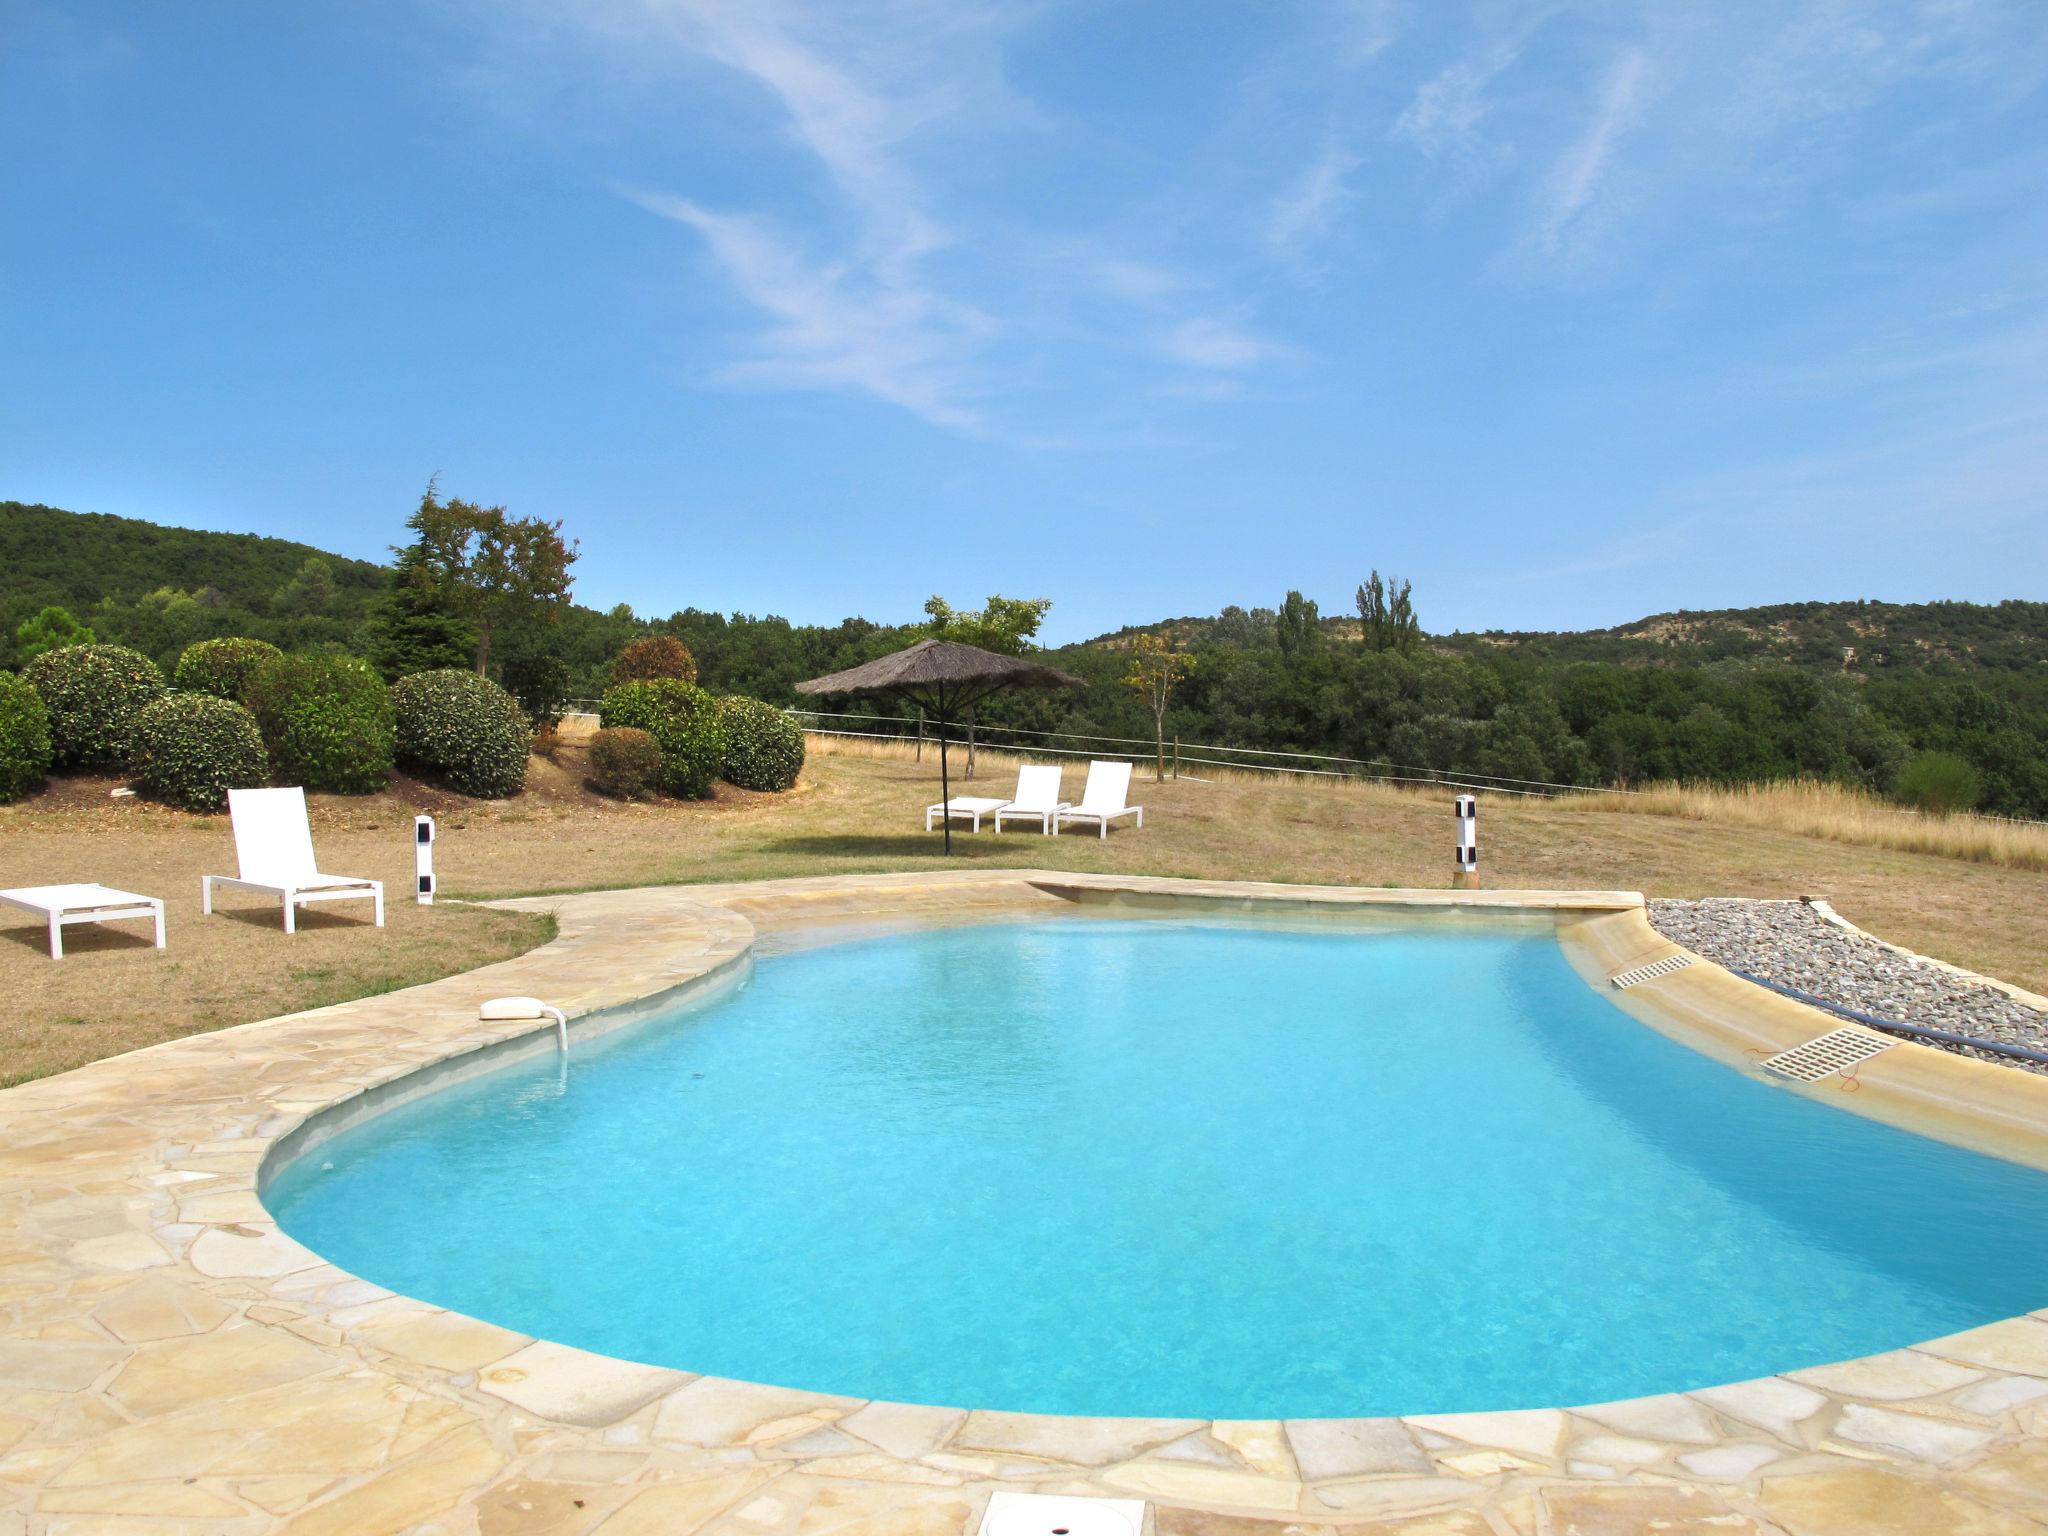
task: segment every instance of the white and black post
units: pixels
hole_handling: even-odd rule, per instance
[[[1457,828],[1455,860],[1457,878],[1459,885],[1476,884],[1478,867],[1477,836],[1477,804],[1475,795],[1461,794],[1455,798],[1455,813]]]
[[[415,817],[416,900],[422,905],[433,905],[435,879],[433,867],[433,848],[436,831],[434,819],[424,813]]]

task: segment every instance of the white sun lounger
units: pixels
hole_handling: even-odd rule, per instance
[[[158,950],[167,947],[162,900],[96,884],[83,883],[0,890],[0,901],[35,912],[46,918],[51,959],[64,959],[62,927],[67,924],[96,923],[135,918],[152,918],[154,922],[154,945]]]
[[[1037,820],[1043,833],[1055,832],[1055,819],[1058,814],[1069,809],[1069,803],[1060,799],[1061,768],[1054,764],[1020,766],[1016,798],[995,812],[995,828],[1000,833],[1006,818],[1025,821]]]
[[[1130,762],[1097,760],[1090,763],[1082,800],[1078,805],[1059,813],[1056,818],[1056,830],[1072,823],[1094,824],[1098,826],[1100,836],[1106,838],[1110,822],[1124,815],[1134,815],[1138,827],[1143,827],[1143,808],[1126,804],[1131,770]]]
[[[931,831],[936,818],[943,814],[950,819],[970,818],[973,832],[980,832],[982,819],[999,811],[1011,802],[999,798],[987,797],[956,797],[945,802],[928,806],[925,815],[925,831]]]
[[[210,875],[202,876],[202,908],[212,914],[215,886],[253,891],[282,898],[284,932],[296,932],[296,907],[310,902],[367,897],[373,901],[375,926],[384,926],[383,888],[380,881],[326,875],[317,869],[302,787],[256,789],[230,789],[228,796],[238,861],[238,876]]]

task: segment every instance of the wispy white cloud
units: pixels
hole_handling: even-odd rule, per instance
[[[1432,160],[1529,167],[1501,202],[1521,205],[1516,227],[1505,239],[1508,268],[1523,276],[1580,275],[1661,229],[1712,227],[1744,237],[1810,211],[1813,190],[1841,171],[1863,134],[1913,90],[1933,88],[2021,100],[2048,78],[2048,53],[2024,47],[2026,7],[2003,0],[1785,0],[1781,5],[1647,8],[1619,42],[1579,10],[1556,6],[1513,13],[1419,86],[1394,124],[1392,134]],[[1598,44],[1607,59],[1587,93],[1572,98],[1554,88],[1559,62]],[[1530,85],[1511,94],[1501,87],[1510,76]]]
[[[1093,250],[1077,250],[1068,242],[1055,254],[1061,268],[1111,298],[1138,308],[1155,309],[1164,306],[1191,288],[1191,279],[1182,271],[1160,264]]]
[[[1290,349],[1230,321],[1212,317],[1191,317],[1180,322],[1158,337],[1159,353],[1178,365],[1198,370],[1232,373],[1244,371],[1287,356]]]
[[[1624,48],[1604,74],[1590,118],[1580,134],[1555,161],[1540,190],[1527,242],[1540,254],[1552,258],[1565,251],[1603,190],[1624,139],[1640,125],[1649,85],[1650,60],[1643,48]]]
[[[827,255],[813,255],[756,212],[711,209],[694,198],[642,190],[628,193],[639,204],[694,231],[738,295],[766,317],[769,326],[718,376],[741,384],[862,391],[948,429],[979,432],[987,424],[975,396],[973,359],[999,327],[979,306],[952,295],[930,274],[931,259],[954,240],[905,154],[914,138],[968,105],[959,86],[976,68],[960,61],[960,49],[985,49],[987,17],[973,5],[939,9],[929,0],[889,0],[827,12],[770,0],[629,0],[623,18],[628,35],[659,40],[749,80],[773,101],[789,137],[824,171],[855,226],[851,239]]]
[[[1413,20],[1408,0],[1331,0],[1331,9],[1337,25],[1342,61],[1349,65],[1363,64],[1377,58],[1404,35]]]
[[[905,139],[952,104],[944,91],[929,89],[898,96],[887,93],[886,82],[859,80],[852,64],[807,43],[799,34],[800,14],[770,0],[669,0],[655,9],[670,18],[680,37],[710,58],[751,78],[777,99],[798,142],[818,160],[867,219],[873,260],[905,264],[947,242],[947,232],[927,213],[917,182],[898,161],[897,150]]]
[[[994,322],[974,307],[945,299],[921,287],[893,283],[868,270],[810,262],[760,218],[709,211],[684,198],[650,193],[630,193],[640,207],[695,230],[742,297],[772,319],[747,354],[721,371],[732,382],[771,386],[859,390],[913,412],[937,425],[972,432],[984,426],[963,361],[994,331]]]
[[[1482,125],[1495,106],[1492,90],[1496,82],[1520,60],[1526,41],[1526,30],[1520,28],[1494,40],[1472,55],[1456,60],[1417,86],[1407,107],[1394,122],[1394,134],[1433,158],[1472,158],[1484,148]]]
[[[1324,235],[1351,194],[1347,180],[1361,163],[1357,154],[1335,143],[1324,150],[1276,199],[1268,214],[1264,233],[1268,244],[1282,254],[1294,254]]]

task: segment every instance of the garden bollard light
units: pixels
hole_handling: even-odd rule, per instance
[[[1478,861],[1477,846],[1477,804],[1475,795],[1465,794],[1456,797],[1454,811],[1457,824],[1457,839],[1455,852],[1456,884],[1460,887],[1476,886]]]
[[[420,905],[432,905],[434,898],[433,848],[436,831],[434,819],[424,813],[415,817],[416,898]]]

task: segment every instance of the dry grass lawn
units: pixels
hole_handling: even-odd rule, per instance
[[[922,806],[936,799],[936,763],[818,742],[799,789],[776,797],[721,788],[714,803],[623,805],[587,793],[574,752],[535,767],[527,794],[500,804],[465,801],[405,780],[380,797],[314,797],[314,833],[325,868],[386,880],[391,926],[379,933],[349,904],[306,916],[301,934],[286,939],[274,905],[229,894],[213,919],[198,914],[198,875],[233,869],[228,822],[107,797],[112,781],[74,780],[0,814],[0,886],[95,880],[167,898],[170,949],[151,950],[141,924],[68,930],[66,961],[51,963],[27,914],[0,913],[0,982],[11,1004],[0,1027],[0,1083],[20,1081],[159,1040],[416,983],[514,954],[546,938],[549,924],[448,899],[639,885],[943,867],[937,835],[920,831]],[[2048,873],[1665,814],[1595,814],[1541,801],[1486,800],[1481,817],[1482,876],[1489,887],[1638,888],[1656,896],[1826,894],[1849,919],[1902,944],[2040,990],[2048,990]],[[1142,770],[1133,787],[1149,818],[1142,832],[1123,823],[1105,843],[1091,832],[955,834],[953,867],[1041,866],[1080,870],[1367,885],[1448,886],[1454,833],[1446,794],[1363,785],[1245,779],[1154,783]],[[423,909],[411,902],[411,815],[424,808],[439,817],[442,903]],[[972,792],[1001,793],[1014,779],[1013,760],[986,755]],[[1081,768],[1069,765],[1069,792],[1078,794]]]

